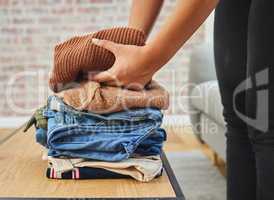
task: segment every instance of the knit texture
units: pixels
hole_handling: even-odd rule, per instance
[[[63,92],[56,93],[57,96],[63,99],[66,104],[80,111],[87,111],[102,114],[116,112],[132,108],[136,108],[153,107],[161,109],[167,109],[169,105],[169,95],[167,91],[155,81],[151,81],[144,90],[140,91],[136,91],[125,89],[118,87],[107,86],[103,86],[96,82],[92,81],[85,81],[80,83],[77,87],[62,91]]]
[[[65,89],[65,84],[70,83],[79,79],[83,79],[80,76],[88,72],[105,70],[109,68],[114,64],[115,60],[115,56],[109,51],[101,47],[96,46],[92,42],[92,38],[108,40],[118,43],[122,44],[143,46],[145,43],[145,36],[143,32],[139,30],[131,28],[123,27],[117,27],[119,28],[114,28],[102,30],[89,35],[81,36],[74,37],[56,46],[54,52],[54,65],[52,71],[50,75],[49,84],[50,88],[55,92]]]

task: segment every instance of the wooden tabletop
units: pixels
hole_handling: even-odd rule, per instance
[[[34,128],[27,132],[23,134],[22,130],[15,132],[6,140],[0,143],[0,167],[1,171],[0,176],[0,198],[9,197],[31,197],[40,198],[44,197],[51,198],[55,197],[62,198],[156,198],[177,198],[179,193],[180,200],[184,198],[183,197],[175,177],[166,159],[164,162],[165,169],[162,176],[148,183],[143,183],[130,179],[115,179],[79,180],[53,180],[46,178],[45,173],[47,162],[42,160],[42,147],[34,141]]]

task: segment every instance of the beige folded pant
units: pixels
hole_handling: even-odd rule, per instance
[[[102,114],[116,112],[133,108],[137,108],[154,107],[160,109],[167,109],[169,105],[169,95],[167,91],[155,81],[151,81],[144,90],[139,91],[135,91],[122,88],[118,87],[107,86],[103,86],[96,82],[92,81],[86,81],[73,88],[65,90],[59,93],[55,94],[62,99],[67,105],[71,106],[77,110],[81,111],[85,110],[90,112]]]
[[[82,159],[75,158],[73,159],[54,158],[49,156],[48,161],[49,167],[53,168],[57,173],[61,173],[72,170],[76,168],[84,167],[99,168],[125,175],[128,175],[137,180],[142,182],[146,182],[150,181],[160,174],[163,166],[160,156],[151,156],[131,158],[120,162],[113,162],[93,161]]]

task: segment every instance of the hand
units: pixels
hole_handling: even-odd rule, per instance
[[[104,48],[112,52],[116,58],[115,62],[111,68],[106,71],[101,72],[92,77],[92,80],[99,82],[105,83],[107,85],[125,87],[129,89],[135,90],[139,90],[143,89],[146,84],[152,79],[153,74],[157,71],[156,68],[157,64],[154,61],[153,56],[148,46],[139,46],[118,44],[111,41],[95,39],[91,40],[94,44]]]

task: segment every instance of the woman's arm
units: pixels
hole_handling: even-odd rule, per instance
[[[146,46],[152,50],[149,51],[154,53],[153,57],[157,57],[158,59],[157,65],[160,67],[166,63],[183,45],[191,36],[204,21],[216,6],[219,0],[179,0],[177,5],[173,13],[168,18],[156,36],[156,37]]]
[[[148,44],[142,47],[136,46],[118,44],[108,41],[95,39],[93,42],[98,45],[107,49],[115,55],[116,60],[113,66],[108,70],[95,75],[93,79],[99,82],[104,82],[110,85],[126,86],[132,89],[137,89],[141,88],[150,81],[154,73],[170,60],[174,55],[204,21],[218,3],[218,0],[179,0],[173,13],[168,18],[155,38],[151,40]]]
[[[133,3],[132,3],[128,26],[134,28],[145,31],[146,36],[148,36],[161,9],[163,2],[163,0],[133,0]]]

